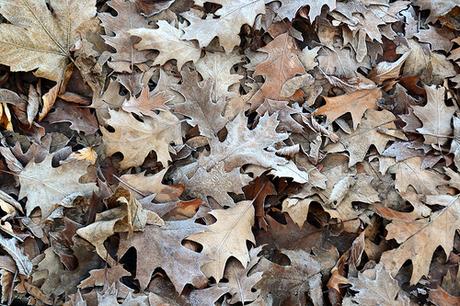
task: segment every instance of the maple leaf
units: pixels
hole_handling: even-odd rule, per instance
[[[451,119],[455,111],[455,107],[447,107],[444,102],[445,87],[427,86],[425,84],[425,88],[427,95],[427,104],[424,106],[413,106],[414,114],[420,119],[423,124],[423,128],[418,128],[417,131],[423,134],[425,139],[425,143],[430,144],[443,145],[448,139],[452,132],[451,123]]]
[[[358,90],[351,93],[335,97],[324,97],[326,104],[315,110],[314,115],[326,115],[331,122],[343,115],[349,112],[351,115],[353,123],[353,128],[356,129],[359,124],[364,113],[369,109],[377,109],[377,103],[382,96],[381,90],[379,88],[364,90]]]
[[[139,51],[135,49],[130,35],[128,31],[135,28],[143,27],[147,27],[148,23],[146,19],[138,14],[136,4],[130,0],[111,0],[106,3],[117,12],[116,17],[109,13],[100,13],[98,16],[107,34],[103,36],[105,42],[116,50],[116,52],[111,54],[111,60],[108,64],[111,68],[118,72],[132,72],[133,65],[141,64],[147,61],[149,58],[147,51]]]
[[[53,155],[47,155],[45,159],[39,163],[32,161],[26,165],[19,175],[20,188],[19,199],[27,197],[26,209],[27,215],[31,214],[35,207],[39,207],[41,211],[42,219],[47,218],[56,207],[71,197],[73,199],[79,196],[90,196],[92,192],[97,189],[95,183],[80,183],[80,178],[87,173],[88,162],[79,160],[65,162],[58,167],[53,168],[52,163]]]
[[[160,227],[155,225],[147,225],[142,233],[137,231],[132,237],[122,234],[118,253],[120,257],[127,252],[129,248],[134,247],[137,253],[136,277],[139,281],[141,288],[144,289],[148,286],[151,277],[156,268],[162,268],[171,280],[178,294],[182,291],[186,284],[191,284],[196,287],[200,287],[208,282],[200,270],[200,263],[202,259],[202,254],[194,252],[190,249],[183,246],[182,241],[191,235],[205,231],[205,226],[195,223],[196,218],[179,221],[166,221],[164,225]]]
[[[306,72],[304,67],[298,57],[299,51],[294,39],[286,33],[278,36],[271,42],[259,50],[268,54],[267,59],[261,63],[257,65],[255,70],[254,75],[260,75],[265,77],[265,82],[249,101],[253,110],[257,109],[264,101],[267,98],[274,100],[285,100],[280,96],[281,89],[284,83],[298,74],[303,74]]]
[[[211,138],[216,138],[218,133],[226,124],[228,120],[223,115],[226,104],[224,100],[213,101],[211,97],[212,93],[212,79],[210,78],[206,79],[202,84],[199,84],[198,74],[184,69],[183,74],[183,83],[175,89],[185,97],[184,103],[174,105],[174,111],[190,118],[186,121],[191,125],[194,126],[198,125],[201,135]]]
[[[407,294],[398,286],[398,282],[387,272],[382,264],[379,264],[372,269],[368,269],[359,273],[357,277],[350,277],[348,280],[352,286],[352,290],[359,292],[353,297],[345,297],[344,304],[351,303],[351,305],[399,305],[411,306],[412,304]]]
[[[121,152],[124,157],[120,164],[122,168],[127,168],[141,165],[151,150],[155,151],[157,155],[157,160],[166,166],[171,159],[168,150],[169,144],[173,142],[179,144],[182,142],[180,128],[177,118],[168,111],[162,111],[153,118],[144,118],[142,122],[136,119],[128,113],[121,111],[109,110],[111,118],[105,122],[116,130],[112,132],[104,128],[101,129],[106,146],[106,154],[111,155],[117,152]]]
[[[0,5],[0,13],[10,24],[4,23],[0,24],[0,63],[9,66],[12,71],[30,71],[37,69],[34,73],[37,77],[41,77],[58,82],[62,76],[70,56],[70,49],[77,40],[79,36],[77,32],[79,27],[96,15],[96,0],[61,0],[53,1],[50,5],[53,11],[49,11],[46,0],[1,0]]]
[[[201,269],[206,276],[212,277],[217,281],[221,279],[223,275],[227,260],[233,256],[246,268],[250,259],[247,247],[247,240],[255,244],[255,239],[251,230],[254,220],[254,208],[251,200],[237,203],[234,207],[225,210],[221,209],[212,210],[209,214],[216,218],[216,222],[207,226],[204,232],[193,234],[186,238],[199,243],[204,247],[202,252],[205,257],[202,261]]]
[[[186,41],[181,39],[182,31],[169,24],[166,20],[162,20],[157,21],[158,29],[152,29],[142,28],[129,30],[129,34],[140,37],[141,41],[135,45],[135,48],[139,50],[157,50],[161,53],[154,59],[154,64],[158,64],[162,65],[172,59],[176,59],[179,71],[185,63],[189,61],[195,62],[201,57],[201,50],[192,42]]]
[[[361,124],[353,133],[349,135],[339,131],[338,134],[340,138],[339,142],[334,144],[329,145],[325,148],[329,153],[348,151],[349,153],[349,165],[350,167],[361,161],[363,161],[370,146],[374,145],[379,153],[383,153],[383,152],[388,141],[393,140],[393,137],[378,132],[378,128],[397,129],[393,122],[396,118],[393,114],[386,110],[378,111],[370,109],[365,114],[364,119]]]
[[[214,13],[220,17],[216,19],[209,15],[205,20],[196,15],[189,12],[181,15],[190,22],[190,25],[184,29],[185,32],[182,38],[188,40],[198,40],[200,47],[206,47],[214,37],[219,37],[219,42],[227,53],[231,52],[235,46],[239,45],[240,41],[239,35],[241,26],[245,24],[252,26],[257,15],[265,13],[265,6],[263,0],[212,0],[211,2],[223,6]],[[195,1],[195,5],[204,5],[205,0]]]
[[[401,267],[407,260],[411,260],[413,267],[412,275],[410,281],[411,285],[416,284],[424,275],[428,275],[431,259],[434,252],[440,245],[448,255],[453,248],[454,235],[460,227],[460,203],[459,196],[437,195],[427,197],[427,204],[434,205],[443,205],[443,209],[432,213],[430,217],[418,222],[416,231],[406,237],[398,248],[382,253],[381,261],[392,276],[395,277]],[[405,227],[400,227],[400,231],[405,231]]]

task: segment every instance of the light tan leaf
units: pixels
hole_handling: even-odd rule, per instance
[[[401,68],[410,53],[410,50],[400,57],[397,61],[393,62],[380,62],[370,73],[369,78],[378,84],[382,84],[385,81],[391,79],[395,79],[399,77]]]
[[[122,109],[127,112],[132,112],[139,116],[146,115],[144,116],[155,117],[156,115],[155,110],[162,109],[166,110],[167,108],[165,104],[170,100],[171,100],[172,96],[168,96],[166,93],[162,92],[153,93],[149,92],[148,86],[145,86],[142,90],[141,94],[137,98],[133,96],[130,97],[129,100],[125,100],[122,105]]]
[[[224,111],[226,104],[225,100],[212,100],[213,83],[212,79],[208,78],[200,84],[198,74],[187,69],[182,70],[183,80],[181,85],[176,87],[176,89],[185,99],[184,103],[174,105],[174,112],[184,115],[190,118],[186,121],[193,126],[198,126],[201,135],[211,138],[216,138],[218,133],[226,124],[228,119],[224,117]]]
[[[424,106],[413,106],[414,114],[421,120],[423,127],[416,130],[423,134],[425,139],[425,144],[433,144],[439,146],[444,144],[452,133],[451,123],[452,117],[455,112],[455,107],[450,107],[446,106],[444,101],[445,89],[444,87],[437,87],[433,85],[431,86],[424,86],[427,94],[427,104]]]
[[[242,61],[242,58],[236,52],[228,54],[218,52],[214,53],[207,52],[205,56],[196,63],[196,68],[203,78],[205,80],[212,79],[212,92],[211,97],[215,104],[232,97],[237,96],[237,92],[230,90],[232,85],[237,84],[243,77],[242,75],[230,73],[233,66]]]
[[[204,274],[219,281],[223,276],[227,260],[233,256],[246,268],[250,259],[247,247],[247,240],[255,244],[255,239],[251,229],[254,222],[254,209],[252,201],[244,201],[238,203],[233,207],[225,210],[221,209],[213,210],[209,213],[216,218],[216,222],[207,226],[207,231],[191,235],[187,239],[200,243],[203,247],[203,252],[206,257],[201,268]]]
[[[377,109],[377,102],[382,96],[382,91],[378,88],[365,90],[358,90],[351,93],[335,97],[324,97],[326,104],[315,110],[314,115],[326,115],[331,123],[341,116],[347,113],[350,113],[353,121],[353,128],[356,129],[359,124],[364,113],[369,109]]]
[[[9,66],[12,71],[29,71],[37,69],[34,75],[58,82],[68,62],[71,47],[75,43],[79,36],[77,32],[79,27],[96,15],[96,0],[61,0],[53,1],[50,5],[53,11],[49,11],[46,0],[24,0],[20,1],[10,0],[1,0],[0,5],[0,14],[10,22],[10,24],[4,23],[0,24],[0,63]]]
[[[223,162],[225,171],[229,171],[247,164],[252,164],[267,168],[273,167],[277,164],[284,164],[288,162],[285,159],[277,156],[272,152],[268,152],[264,149],[287,138],[288,133],[278,133],[275,131],[278,123],[276,114],[270,116],[267,114],[261,117],[257,126],[251,130],[246,127],[247,119],[241,112],[234,120],[228,123],[226,127],[228,132],[227,136],[224,142],[220,142],[218,139],[214,139],[210,142],[211,152],[209,156],[200,157],[199,161],[199,165],[203,167],[208,171]]]
[[[45,159],[39,163],[31,161],[19,175],[20,188],[19,199],[27,197],[26,210],[28,216],[38,206],[41,210],[42,219],[48,217],[54,209],[69,197],[74,198],[78,196],[90,196],[92,192],[96,190],[96,183],[80,183],[80,178],[87,173],[88,162],[79,160],[67,162],[56,168],[52,167],[52,163],[53,155],[47,155]]]
[[[138,193],[141,192],[140,196],[147,196],[150,194],[155,194],[154,200],[161,202],[166,202],[173,201],[177,200],[184,190],[184,187],[180,185],[166,185],[162,183],[163,178],[168,169],[164,169],[154,175],[146,176],[144,172],[136,174],[125,174],[120,177],[120,182],[128,188]]]
[[[140,37],[141,41],[135,45],[135,48],[139,50],[157,50],[161,53],[155,58],[154,64],[158,64],[162,65],[172,59],[176,59],[179,71],[186,62],[191,61],[195,63],[201,57],[201,50],[192,42],[186,41],[181,39],[182,31],[169,24],[166,20],[159,20],[157,24],[159,28],[155,29],[140,28],[129,30],[129,34]]]
[[[438,194],[436,187],[447,183],[447,181],[443,179],[443,176],[432,170],[423,170],[421,167],[423,161],[422,157],[413,157],[400,162],[390,168],[390,172],[394,173],[396,174],[395,185],[396,189],[400,192],[405,192],[410,184],[418,193],[425,194]]]
[[[123,169],[141,165],[151,150],[155,151],[158,159],[165,167],[171,159],[168,148],[170,143],[180,144],[182,142],[179,122],[177,118],[168,111],[162,111],[153,118],[144,117],[143,122],[136,119],[128,113],[121,111],[109,110],[111,118],[105,122],[116,130],[112,132],[104,128],[101,128],[106,147],[106,152],[109,156],[120,151],[123,155],[123,159],[120,164]]]
[[[385,110],[379,111],[371,109],[367,111],[361,124],[353,133],[349,135],[341,131],[338,133],[340,138],[338,143],[336,143],[329,145],[325,148],[329,153],[347,151],[349,152],[349,166],[352,166],[361,161],[363,161],[370,146],[374,145],[379,153],[383,153],[383,152],[388,141],[394,139],[393,137],[380,133],[376,130],[379,128],[395,129],[396,127],[393,121],[397,118],[390,112]]]
[[[208,2],[212,2],[223,6],[214,13],[220,18],[213,18],[213,16],[208,16],[204,19],[190,12],[181,15],[190,22],[190,25],[184,29],[185,33],[181,38],[189,40],[198,40],[200,47],[206,47],[214,37],[219,37],[219,42],[227,53],[231,52],[235,46],[240,45],[240,39],[239,35],[241,26],[245,24],[252,26],[257,15],[261,14],[265,12],[264,0],[213,0]],[[204,5],[204,1],[194,1],[198,5]]]
[[[349,305],[351,304],[347,304],[350,300],[352,301],[351,305],[361,305],[402,306],[408,306],[413,305],[408,296],[399,286],[397,281],[392,277],[382,264],[379,264],[372,269],[368,269],[358,274],[358,277],[352,277],[348,278],[353,290],[358,292],[354,297],[347,297],[343,305]]]
[[[111,53],[111,61],[107,64],[117,72],[133,72],[133,65],[137,65],[146,62],[149,58],[148,51],[139,51],[134,48],[134,44],[128,31],[137,28],[147,27],[148,23],[146,19],[138,13],[136,5],[132,0],[113,0],[106,2],[110,7],[117,12],[116,16],[106,12],[98,14],[106,33],[103,37],[106,44],[114,48],[117,52]]]
[[[411,286],[415,284],[425,275],[428,275],[431,261],[434,252],[440,245],[448,255],[453,249],[454,234],[460,227],[460,202],[458,196],[430,196],[427,200],[427,204],[433,205],[437,204],[445,207],[443,209],[435,212],[429,217],[420,222],[424,223],[412,235],[407,235],[407,239],[397,248],[383,253],[381,261],[387,270],[394,278],[401,267],[407,260],[411,260],[413,267],[412,275],[410,281]],[[400,229],[405,230],[405,228]]]

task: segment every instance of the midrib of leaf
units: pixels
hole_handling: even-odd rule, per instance
[[[23,4],[31,14],[37,21],[41,27],[47,35],[63,53],[60,54],[66,57],[68,56],[68,51],[64,49],[58,41],[49,31],[41,20],[35,13],[29,5],[28,2],[28,0],[21,0],[21,4],[22,2]]]

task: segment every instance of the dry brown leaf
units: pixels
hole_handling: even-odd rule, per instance
[[[430,196],[427,200],[427,204],[433,205],[437,204],[445,207],[441,210],[434,212],[430,217],[418,222],[418,227],[414,233],[406,235],[405,239],[398,248],[383,253],[381,261],[387,270],[394,278],[401,267],[407,260],[411,260],[413,267],[412,275],[410,279],[410,284],[416,284],[424,275],[428,275],[431,259],[435,250],[440,246],[444,249],[444,251],[448,254],[452,251],[455,232],[460,228],[460,219],[459,200],[457,196],[438,195],[440,196]],[[404,231],[404,227],[400,229]]]
[[[142,231],[147,224],[154,224],[158,226],[164,225],[164,221],[154,212],[142,208],[141,204],[125,189],[119,188],[109,200],[118,206],[97,214],[94,222],[87,226],[77,230],[77,234],[89,242],[94,245],[99,256],[103,259],[109,261],[108,253],[104,245],[105,240],[116,233],[123,233],[128,232],[130,236],[136,231]]]
[[[259,50],[260,51],[268,54],[266,60],[256,66],[254,74],[264,76],[265,78],[265,82],[249,101],[253,110],[257,109],[266,99],[279,100],[284,100],[281,96],[281,88],[285,82],[298,74],[303,74],[306,72],[304,66],[298,57],[299,51],[294,39],[286,33],[280,35],[267,45]]]
[[[182,38],[188,40],[198,40],[200,47],[206,47],[215,37],[219,38],[220,45],[222,45],[226,53],[231,52],[235,46],[239,45],[240,41],[239,34],[241,26],[245,24],[253,25],[256,16],[265,12],[264,0],[213,0],[208,2],[212,2],[223,6],[214,13],[220,18],[215,18],[208,16],[204,19],[191,12],[183,13],[182,16],[190,22],[190,25],[184,29],[185,32]],[[203,6],[206,1],[200,0],[194,1],[195,5],[199,5]]]
[[[225,268],[227,261],[230,257],[234,257],[246,268],[250,259],[247,247],[247,241],[255,243],[255,239],[251,230],[254,220],[254,208],[251,201],[238,202],[234,207],[225,210],[221,209],[212,210],[210,214],[216,218],[216,222],[207,226],[205,231],[188,236],[187,239],[200,243],[203,247],[203,253],[205,257],[202,261],[202,272],[209,277],[213,277],[217,281],[223,277]]]
[[[451,122],[452,117],[455,112],[455,108],[446,106],[444,101],[445,89],[446,88],[440,87],[432,86],[424,86],[427,94],[427,104],[424,106],[413,106],[414,114],[421,120],[423,127],[416,130],[424,135],[426,145],[427,144],[433,144],[439,146],[444,144],[452,133]]]
[[[128,113],[121,111],[109,110],[111,118],[105,122],[116,130],[112,132],[104,128],[101,129],[106,146],[106,152],[109,156],[120,151],[123,155],[123,159],[120,163],[121,167],[125,169],[127,168],[141,165],[151,150],[155,151],[157,155],[157,160],[166,166],[171,159],[169,152],[169,144],[172,143],[180,144],[182,141],[179,122],[177,118],[168,111],[162,111],[153,118],[144,118],[142,122],[136,119]]]
[[[182,73],[183,77],[183,83],[175,89],[186,99],[184,103],[174,105],[174,112],[181,114],[190,118],[186,121],[193,126],[198,126],[201,135],[211,138],[217,138],[217,134],[226,124],[228,119],[224,117],[224,110],[226,106],[226,101],[222,100],[212,100],[213,86],[213,82],[211,78],[206,79],[203,83],[199,84],[199,77],[197,73],[184,69]]]
[[[405,306],[413,305],[407,294],[404,293],[398,285],[398,282],[387,272],[382,264],[378,264],[372,269],[368,269],[358,274],[358,277],[352,277],[347,279],[352,285],[352,289],[358,292],[354,297],[346,297],[344,301],[344,305],[384,305],[388,306],[392,305]]]
[[[80,183],[80,178],[87,173],[88,162],[83,160],[77,160],[64,163],[58,167],[54,168],[52,164],[53,155],[47,155],[45,159],[39,163],[32,161],[24,168],[19,175],[19,181],[21,186],[19,196],[20,199],[27,197],[26,209],[27,215],[30,215],[35,208],[39,207],[41,211],[42,219],[47,218],[55,208],[67,201],[75,199],[78,196],[90,196],[92,192],[96,190],[96,183]]]
[[[155,110],[161,109],[166,110],[167,108],[165,104],[172,99],[171,95],[169,97],[163,92],[151,93],[146,85],[142,90],[141,94],[137,98],[133,96],[130,97],[129,100],[125,100],[122,105],[122,109],[127,112],[132,112],[139,116],[145,115],[154,118],[156,115]]]
[[[105,42],[117,51],[111,54],[111,60],[108,64],[111,68],[118,72],[133,72],[133,66],[141,64],[145,62],[149,59],[148,51],[139,51],[134,48],[134,44],[128,31],[129,31],[135,28],[147,27],[148,23],[146,19],[138,14],[137,11],[136,4],[130,0],[111,0],[106,3],[117,12],[116,16],[106,12],[98,14],[106,33],[103,37]]]
[[[339,142],[334,144],[329,145],[325,148],[329,153],[348,151],[349,153],[349,166],[352,166],[361,161],[363,161],[371,145],[375,146],[379,153],[383,153],[383,152],[388,141],[393,140],[394,138],[378,132],[379,128],[397,129],[393,122],[396,118],[393,114],[386,110],[378,111],[370,109],[366,113],[364,119],[361,124],[352,134],[348,135],[341,131],[338,133],[339,137]]]
[[[10,66],[11,71],[31,71],[36,69],[35,76],[46,78],[57,82],[61,77],[70,57],[70,49],[78,38],[78,28],[96,15],[96,0],[69,1],[59,0],[52,3],[52,11],[48,10],[46,0],[26,0],[19,2],[12,0],[1,0],[0,5],[0,14],[11,23],[3,23],[0,27],[0,63]]]
[[[153,225],[147,225],[143,232],[136,232],[133,236],[128,238],[126,234],[121,236],[120,246],[118,252],[119,256],[123,256],[129,248],[134,247],[137,253],[136,277],[139,281],[142,290],[148,286],[151,277],[156,268],[162,268],[171,280],[177,292],[181,293],[186,284],[191,284],[196,287],[201,287],[207,283],[207,280],[200,270],[202,255],[193,251],[182,244],[182,241],[190,235],[205,231],[205,226],[195,223],[195,218],[179,221],[166,221],[164,226],[160,227]]]
[[[160,20],[157,22],[158,28],[156,29],[141,28],[129,30],[129,34],[142,38],[141,41],[135,45],[135,48],[139,50],[157,50],[161,53],[155,58],[154,64],[158,64],[162,65],[173,58],[177,61],[177,65],[180,70],[185,63],[191,61],[195,63],[197,62],[201,55],[201,49],[196,46],[193,42],[186,41],[181,39],[182,31],[171,25],[166,20]]]
[[[120,182],[126,187],[137,193],[140,196],[144,197],[153,194],[155,195],[154,199],[160,202],[166,202],[178,200],[179,196],[183,193],[184,187],[180,185],[166,185],[162,183],[163,178],[167,171],[167,169],[164,169],[159,172],[155,174],[150,176],[146,176],[144,172],[136,174],[125,174],[120,177]]]
[[[328,119],[332,122],[341,116],[347,113],[350,113],[353,121],[353,128],[356,129],[367,109],[377,109],[377,103],[382,96],[382,91],[378,88],[374,89],[366,90],[360,90],[347,94],[335,97],[324,97],[326,104],[315,110],[314,114],[319,115],[326,115]]]
[[[306,305],[306,295],[310,298],[314,305],[322,305],[323,301],[322,296],[321,281],[320,264],[310,253],[300,249],[298,250],[285,250],[281,251],[290,259],[290,265],[280,265],[263,258],[261,260],[256,271],[263,271],[262,278],[256,286],[261,292],[261,296],[267,305],[268,301],[273,299],[273,303],[280,305],[284,304],[289,305]]]

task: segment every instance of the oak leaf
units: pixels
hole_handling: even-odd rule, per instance
[[[228,98],[237,96],[237,92],[235,90],[231,90],[231,86],[239,83],[243,76],[235,73],[231,73],[232,67],[242,61],[242,57],[235,53],[226,54],[219,52],[211,53],[207,52],[205,56],[198,61],[195,66],[198,72],[200,73],[204,80],[211,79],[212,81],[212,92],[211,97],[214,103],[221,103]]]
[[[205,231],[188,236],[187,239],[200,243],[204,247],[202,252],[205,257],[203,260],[201,269],[206,276],[211,277],[218,281],[223,277],[224,271],[227,261],[230,257],[234,257],[246,268],[250,259],[247,247],[247,241],[255,243],[255,239],[251,229],[254,222],[254,209],[252,201],[243,201],[238,203],[233,207],[226,210],[222,209],[211,210],[210,214],[216,218],[216,222],[207,226]]]
[[[364,90],[359,90],[343,95],[335,97],[324,97],[326,104],[315,110],[314,115],[326,115],[328,119],[332,122],[341,116],[347,113],[350,113],[353,121],[353,128],[356,129],[367,109],[377,109],[377,103],[382,96],[382,91],[378,88],[374,89]]]
[[[151,211],[142,208],[141,204],[125,189],[119,188],[115,193],[108,201],[117,206],[97,214],[94,222],[84,227],[77,230],[78,235],[94,245],[99,256],[105,260],[109,261],[108,253],[104,245],[104,241],[109,237],[116,233],[121,233],[128,232],[131,236],[134,231],[142,231],[147,224],[155,224],[159,226],[164,225],[164,221],[155,213]]]
[[[306,72],[304,67],[298,56],[300,52],[294,39],[286,33],[278,36],[271,42],[259,50],[268,54],[266,60],[256,66],[254,75],[260,75],[265,77],[265,81],[259,90],[254,95],[249,102],[254,110],[258,108],[267,98],[274,100],[285,100],[281,96],[281,89],[284,83],[298,74],[303,74]]]
[[[183,95],[185,99],[184,103],[174,105],[174,111],[190,118],[186,120],[190,125],[199,127],[201,135],[211,138],[216,138],[218,133],[226,124],[228,120],[224,116],[224,111],[226,104],[224,100],[212,100],[212,87],[213,82],[211,78],[208,78],[200,85],[198,75],[196,72],[190,72],[187,68],[182,71],[183,81],[181,85],[175,88],[179,93]]]
[[[185,32],[182,38],[188,40],[198,40],[200,47],[207,47],[213,38],[219,37],[219,41],[226,53],[231,52],[234,47],[240,44],[240,39],[239,35],[241,26],[245,24],[252,26],[257,15],[261,14],[265,12],[264,0],[213,0],[208,2],[212,2],[223,6],[214,13],[220,18],[213,18],[213,16],[208,16],[204,19],[190,12],[184,13],[181,15],[190,22],[190,25],[184,29]],[[195,1],[195,5],[204,5],[205,0]]]
[[[349,135],[339,131],[340,142],[326,146],[326,150],[331,153],[336,152],[349,151],[349,165],[350,167],[361,161],[363,161],[370,146],[374,145],[379,153],[383,153],[387,142],[394,139],[393,137],[378,132],[379,128],[395,129],[396,127],[393,121],[397,118],[390,112],[385,110],[379,111],[371,109],[367,111],[361,124],[353,133]]]
[[[311,23],[321,14],[321,10],[324,5],[327,5],[331,11],[335,9],[336,5],[336,0],[323,0],[319,1],[315,0],[311,1],[297,0],[281,0],[281,7],[277,10],[277,14],[279,14],[281,18],[287,18],[290,20],[294,18],[296,14],[299,9],[305,6],[309,6],[309,11],[308,16]]]
[[[379,264],[372,269],[368,269],[359,273],[357,277],[350,277],[348,280],[352,286],[352,290],[359,292],[353,297],[346,297],[344,301],[344,305],[384,305],[388,306],[393,305],[408,306],[413,305],[408,296],[399,286],[397,280],[392,277],[382,264]]]
[[[268,168],[272,167],[277,164],[284,164],[288,162],[285,159],[277,156],[272,152],[265,151],[265,148],[272,146],[288,137],[288,133],[277,133],[275,128],[278,124],[276,113],[270,116],[266,114],[260,118],[258,125],[252,130],[248,129],[246,125],[247,119],[241,112],[234,120],[228,123],[226,127],[228,132],[226,139],[222,143],[217,139],[212,139],[210,143],[211,151],[210,156],[200,157],[198,161],[200,166],[204,167],[208,172],[222,162],[224,163],[224,169],[228,171],[247,164],[253,164]]]
[[[74,199],[78,196],[90,196],[92,192],[97,189],[95,183],[80,183],[80,178],[87,173],[87,169],[89,162],[81,160],[76,160],[64,163],[57,167],[52,166],[53,155],[47,155],[45,159],[39,163],[32,161],[26,165],[23,170],[19,175],[20,189],[19,200],[27,196],[26,211],[29,216],[36,207],[40,207],[42,218],[44,219],[49,216],[54,209],[65,201],[70,197]]]
[[[444,208],[433,213],[430,217],[417,221],[417,227],[413,233],[406,235],[398,248],[386,252],[382,254],[381,261],[392,276],[395,277],[401,267],[407,260],[411,260],[413,267],[412,275],[410,281],[411,285],[416,284],[424,275],[428,275],[431,261],[433,254],[440,245],[448,255],[453,248],[454,235],[460,227],[460,202],[458,196],[440,195],[427,196],[426,203],[430,205],[440,205]],[[401,227],[401,231],[405,231],[407,227]],[[411,225],[410,229],[414,229]]]
[[[122,235],[118,252],[119,256],[123,256],[131,247],[135,247],[137,254],[136,277],[139,281],[141,289],[144,289],[149,285],[150,279],[156,268],[162,268],[171,280],[177,292],[181,293],[186,284],[191,284],[196,287],[200,287],[207,283],[207,280],[200,270],[200,263],[202,259],[202,254],[193,251],[187,247],[183,246],[182,241],[191,235],[205,231],[205,226],[195,223],[196,217],[190,219],[179,221],[166,221],[164,225],[160,227],[155,225],[147,225],[142,233],[138,232],[130,237],[125,234]]]
[[[445,88],[439,87],[434,86],[424,86],[427,94],[427,104],[424,106],[413,106],[414,114],[420,119],[423,124],[423,128],[418,128],[417,131],[423,134],[425,139],[425,144],[443,145],[448,139],[452,132],[451,123],[452,116],[455,112],[455,107],[450,107],[446,106],[444,100]]]
[[[110,7],[117,12],[116,17],[109,13],[100,13],[98,16],[101,21],[106,33],[103,37],[105,42],[116,50],[116,52],[111,54],[111,61],[107,64],[117,72],[133,72],[133,65],[141,64],[149,60],[148,51],[140,51],[135,49],[129,31],[135,28],[148,27],[148,22],[144,17],[138,14],[136,4],[131,0],[112,0],[107,2]]]
[[[144,117],[143,122],[136,119],[128,113],[121,111],[109,110],[111,118],[105,122],[116,130],[111,132],[105,128],[101,128],[106,147],[106,154],[111,155],[117,152],[121,152],[124,157],[120,164],[123,169],[141,165],[151,150],[155,151],[157,155],[157,160],[166,166],[171,159],[168,148],[170,143],[180,144],[182,142],[179,122],[177,118],[168,111],[162,111],[153,118]]]
[[[438,194],[436,188],[441,185],[447,184],[447,181],[443,179],[443,176],[436,172],[431,170],[426,170],[422,169],[422,157],[413,157],[400,162],[390,168],[390,172],[396,174],[395,185],[396,189],[400,192],[405,192],[410,185],[420,194]]]
[[[307,305],[306,297],[308,294],[314,305],[322,305],[321,275],[320,271],[321,267],[320,263],[309,253],[301,249],[297,250],[283,250],[282,253],[289,257],[290,264],[285,266],[274,263],[264,258],[262,258],[255,271],[263,271],[262,279],[257,283],[256,288],[261,290],[261,295],[267,304],[270,299],[274,299],[273,304],[278,305]]]
[[[66,67],[70,56],[70,49],[77,40],[79,36],[77,32],[79,27],[96,15],[96,0],[61,0],[50,2],[51,12],[47,6],[47,0],[25,0],[21,1],[3,0],[0,3],[0,14],[11,23],[1,23],[0,28],[0,63],[9,66],[12,71],[29,71],[37,69],[34,75],[58,82],[61,78]]]
[[[158,64],[162,65],[172,59],[177,60],[177,65],[180,70],[185,63],[189,61],[195,62],[201,57],[201,50],[192,42],[186,41],[181,39],[182,31],[171,25],[166,20],[159,20],[157,24],[159,28],[155,29],[141,28],[129,30],[129,34],[140,37],[141,41],[135,45],[135,48],[139,50],[159,50],[159,55],[154,59],[154,64]]]
[[[139,116],[146,115],[144,116],[155,117],[156,115],[155,110],[164,109],[162,110],[167,110],[166,103],[171,100],[172,96],[168,96],[165,92],[149,92],[148,86],[145,86],[138,97],[131,96],[129,99],[124,101],[122,105],[122,109],[127,112],[131,112]]]

